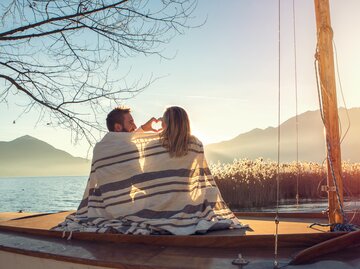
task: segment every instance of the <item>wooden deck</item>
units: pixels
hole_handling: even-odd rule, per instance
[[[231,230],[211,232],[205,235],[177,236],[158,236],[152,235],[148,236],[132,235],[86,233],[72,233],[72,240],[65,240],[69,233],[62,239],[63,233],[49,230],[65,218],[71,211],[52,214],[18,215],[16,213],[0,213],[0,252],[33,257],[71,263],[114,268],[228,268],[240,268],[231,264],[240,252],[248,260],[258,261],[256,267],[249,266],[245,268],[272,268],[274,245],[274,233],[275,229],[274,218],[272,214],[237,214],[242,224],[249,224],[251,230],[247,230],[245,236],[242,230]],[[342,235],[344,233],[329,233],[327,228],[314,229],[307,227],[314,222],[327,223],[325,219],[319,214],[280,215],[279,238],[279,259],[282,264],[287,264],[292,256],[305,247]]]
[[[17,213],[0,213],[0,226],[36,229],[45,230],[49,230],[64,220],[66,216],[74,211],[67,211],[65,212],[50,214],[40,214],[35,213],[31,214]],[[330,230],[326,227],[309,228],[309,225],[315,222],[323,223],[327,221],[316,214],[314,218],[299,218],[295,213],[285,218],[280,218],[279,231],[280,234],[291,234],[314,233],[322,233]],[[251,228],[245,233],[248,235],[265,235],[274,234],[275,232],[274,218],[268,214],[251,214],[251,216],[237,216],[243,224],[248,224]],[[229,235],[231,236],[235,234],[242,235],[242,231],[236,230],[228,231],[223,231],[213,232],[209,235]]]
[[[238,216],[241,222],[249,225],[250,229],[240,229],[217,231],[211,232],[205,235],[177,236],[168,235],[160,236],[125,235],[119,234],[72,233],[72,238],[83,240],[124,243],[145,244],[153,245],[170,246],[218,247],[229,248],[237,246],[244,246],[265,247],[273,243],[275,230],[274,218],[269,213],[262,216],[257,213],[250,216]],[[328,228],[316,226],[315,228],[309,228],[310,224],[316,222],[323,223],[327,221],[316,214],[314,218],[299,218],[295,214],[280,218],[279,231],[279,246],[290,247],[309,246],[337,236],[343,233],[328,233]],[[53,214],[43,214],[23,217],[0,222],[0,230],[18,232],[36,235],[44,235],[54,237],[63,237],[64,233],[49,230],[62,221],[70,212],[61,212]],[[69,233],[64,236],[68,237]]]
[[[154,246],[139,244],[116,243],[104,242],[100,244],[97,242],[88,242],[80,240],[73,240],[69,241],[56,238],[47,238],[43,236],[35,235],[25,235],[21,233],[7,232],[0,231],[0,251],[10,252],[45,259],[50,259],[69,263],[93,265],[97,266],[115,268],[182,268],[187,269],[210,268],[240,268],[231,263],[241,253],[247,259],[259,262],[260,256],[263,264],[267,264],[267,268],[271,268],[273,249],[268,249],[264,250],[252,249],[230,248],[218,248],[174,247]],[[282,264],[288,263],[291,255],[300,249],[291,248],[281,251],[279,258]]]
[[[25,212],[0,212],[0,223],[5,221],[14,219],[27,217],[37,215],[44,215],[43,213],[39,213]]]

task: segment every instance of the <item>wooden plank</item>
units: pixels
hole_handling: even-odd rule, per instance
[[[246,246],[239,246],[232,248],[215,248],[205,247],[201,248],[191,247],[178,247],[120,243],[98,242],[93,242],[77,240],[68,241],[44,236],[29,235],[18,233],[0,231],[0,252],[16,253],[42,259],[49,259],[69,262],[75,265],[68,268],[76,269],[75,264],[83,264],[113,268],[181,268],[185,269],[206,268],[231,268],[235,269],[240,267],[231,264],[240,252],[251,263],[245,268],[272,268],[273,264],[273,244],[266,248],[253,248]],[[285,265],[290,261],[290,257],[302,249],[285,247],[287,248],[279,248],[278,255],[280,266]],[[335,260],[339,259],[348,262],[359,258],[356,251],[351,253],[347,252],[345,256],[338,253],[334,256],[328,257],[327,259]],[[43,260],[41,264],[47,264],[47,261]]]
[[[317,212],[297,212],[285,213],[279,212],[278,215],[281,218],[285,218],[310,219],[308,218],[315,219],[327,219],[327,215]],[[244,217],[258,217],[275,218],[276,214],[276,212],[234,212],[235,216],[239,218]]]
[[[44,213],[26,212],[0,212],[0,222],[2,222],[14,219],[22,218],[26,217],[39,215],[43,215]]]
[[[1,225],[6,226],[20,227],[27,228],[40,229],[44,229],[48,230],[55,226],[59,223],[63,221],[64,221],[65,217],[74,211],[65,211],[63,212],[48,214],[38,215],[26,218],[17,219],[1,222]]]
[[[73,262],[68,262],[60,260],[38,257],[32,255],[28,255],[20,254],[8,251],[0,251],[0,259],[2,268],[7,269],[7,268],[12,269],[25,269],[23,268],[30,269],[66,269],[104,269],[104,266],[95,266],[88,264],[77,264]]]
[[[132,246],[116,245],[108,243],[97,244],[86,242],[85,243],[55,239],[53,238],[42,238],[38,236],[23,236],[12,233],[6,234],[0,232],[0,250],[20,254],[47,259],[51,259],[79,264],[88,264],[113,268],[126,268],[138,265],[144,265],[144,268],[150,268],[152,267],[145,266],[150,258],[160,253],[162,249],[158,247],[152,248],[136,245]]]
[[[280,212],[279,215],[280,218],[291,218],[302,219],[306,222],[306,219],[317,219],[323,223],[329,222],[324,220],[329,218],[327,215],[319,212],[298,212],[284,213]],[[276,213],[274,212],[234,212],[234,213],[238,218],[247,217],[258,217],[275,218]],[[360,225],[360,212],[358,211],[346,211],[345,214],[348,220],[353,224]]]
[[[254,260],[259,257],[271,260],[273,255],[273,249],[268,249],[248,248],[240,250],[238,247],[232,248],[219,248],[205,247],[201,248],[191,247],[178,247],[120,243],[98,242],[93,242],[74,240],[69,241],[41,236],[29,235],[18,233],[0,231],[0,252],[4,251],[36,257],[82,264],[88,264],[113,268],[184,268],[188,269],[203,268],[239,268],[231,263],[237,257],[239,251],[248,259]],[[300,249],[286,248],[279,257],[284,263],[289,261],[289,255]]]
[[[166,235],[168,236],[150,235],[151,236],[135,235],[111,234],[82,233],[74,232],[71,237],[73,239],[83,240],[87,241],[106,242],[149,245],[160,246],[193,247],[220,247],[224,248],[243,247],[271,247],[274,243],[274,235],[261,235],[231,236],[225,236],[221,235],[215,236],[202,235],[180,236]],[[345,233],[310,233],[308,234],[283,234],[279,235],[279,247],[307,247],[341,235]],[[41,235],[51,237],[62,238],[64,233],[52,231],[11,227],[6,228],[0,227],[0,231],[12,231],[32,235]],[[69,237],[70,233],[65,233],[65,239]]]
[[[60,212],[60,213],[38,216],[30,218],[12,220],[1,223],[2,226],[37,229],[43,229],[48,230],[64,220],[67,215],[72,212]],[[328,231],[328,228],[311,229],[307,227],[314,222],[324,222],[323,219],[314,219],[305,218],[304,220],[302,215],[286,214],[292,218],[282,218],[280,215],[280,233],[284,234],[297,233],[305,233],[324,232]],[[247,217],[245,216],[239,219],[244,224],[248,224],[251,228],[253,230],[247,233],[251,234],[274,234],[274,220],[271,215],[268,214],[262,217],[255,214],[254,217]],[[240,230],[236,230],[228,233],[228,230],[220,232],[215,232],[210,234],[227,234],[232,235],[238,231],[236,235],[241,235],[244,233]],[[301,218],[294,218],[299,217]]]
[[[297,254],[289,264],[296,265],[303,264],[312,261],[317,258],[330,253],[334,253],[340,250],[351,247],[351,246],[360,245],[360,230],[348,233],[338,237],[320,243],[306,249]]]
[[[170,235],[164,236],[156,236],[152,235],[148,236],[136,235],[108,234],[104,234],[77,232],[72,233],[72,238],[81,240],[103,242],[138,244],[165,246],[180,246],[184,247],[188,246],[199,247],[220,247],[227,248],[243,246],[246,247],[267,247],[273,245],[274,241],[274,230],[267,227],[273,227],[272,221],[255,220],[252,225],[255,231],[249,231],[247,236],[239,235],[238,230],[229,230],[210,233],[205,235],[175,236]],[[304,224],[299,220],[290,222],[294,229],[288,234],[284,233],[279,235],[279,246],[309,246],[340,235],[343,233],[329,233],[321,230],[317,231],[312,229],[307,228],[307,233],[303,232]],[[0,225],[0,230],[5,231],[14,231],[32,235],[41,235],[60,238],[63,236],[62,232],[51,231],[44,229],[21,227],[6,225]],[[267,234],[261,234],[265,229],[269,229]],[[293,233],[297,228],[303,233]],[[286,222],[280,221],[280,228],[282,224],[286,226]],[[68,237],[70,233],[66,233],[64,237]]]
[[[273,245],[275,228],[273,217],[244,217],[240,219],[242,223],[249,224],[251,228],[244,237],[243,230],[227,230],[211,232],[205,235],[177,236],[152,236],[109,234],[83,233],[73,233],[71,238],[81,240],[92,241],[151,245],[166,246],[174,246],[185,247],[189,246],[200,247],[208,247],[206,246],[228,248],[241,246],[248,247],[265,247]],[[328,233],[328,228],[321,227],[312,229],[308,227],[312,222],[320,222],[324,219],[312,219],[280,218],[279,231],[279,246],[309,246],[340,235],[343,233]],[[50,231],[49,229],[65,219],[69,212],[59,213],[13,220],[0,223],[0,230],[5,231],[13,231],[31,235],[42,235],[50,237],[60,238],[63,236],[63,232]],[[70,235],[66,232],[65,237]]]

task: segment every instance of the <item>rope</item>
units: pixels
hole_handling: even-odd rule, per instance
[[[280,112],[281,90],[281,63],[280,59],[281,53],[280,55],[281,49],[281,18],[280,14],[281,8],[281,0],[278,0],[278,129],[277,152],[277,172],[276,179],[277,183],[276,196],[276,205],[275,226],[275,230],[274,263],[274,268],[279,268],[278,255],[278,236],[279,216],[279,183],[280,161]]]
[[[337,183],[332,161],[330,157],[331,149],[331,147],[328,139],[326,136],[326,140],[328,152],[328,160],[334,185],[335,187],[337,200],[340,207],[340,211],[343,217],[344,221],[344,223],[347,223],[347,219],[345,213],[343,209],[343,206],[341,202],[340,195],[338,189]]]
[[[317,88],[318,98],[320,113],[323,124],[324,124],[325,120],[324,119],[323,108],[322,106],[320,86],[319,77],[318,70],[319,72],[318,61],[318,47],[316,47],[316,52],[314,64],[316,77],[316,82]]]
[[[349,223],[346,215],[343,208],[343,205],[340,200],[340,196],[336,180],[335,173],[333,168],[333,164],[329,155],[330,155],[331,149],[329,142],[327,138],[328,153],[329,152],[328,156],[329,164],[336,192],[336,195],[340,209],[341,214],[343,217],[343,223],[335,223],[331,224],[331,229],[333,232],[344,231],[353,231],[357,230],[357,226]]]
[[[298,209],[299,205],[299,178],[300,174],[299,163],[299,142],[298,119],[298,96],[297,69],[297,59],[296,38],[296,27],[295,6],[295,0],[293,0],[292,5],[293,3],[293,29],[294,49],[294,74],[295,82],[294,80],[295,86],[294,84],[295,88],[296,114],[296,165],[297,169],[296,186],[296,206]]]
[[[335,53],[335,61],[336,69],[339,85],[340,91],[345,109],[347,117],[348,123],[348,124],[347,128],[340,141],[340,145],[342,143],[348,132],[351,126],[351,123],[348,111],[348,109],[346,104],[344,95],[342,85],[339,71],[338,60],[337,51],[336,46],[334,41],[333,40],[333,45]],[[341,123],[340,119],[339,120]]]
[[[355,225],[349,224],[345,224],[337,223],[336,224],[332,224],[331,226],[331,230],[334,232],[342,232],[340,231],[350,232],[360,230],[358,229],[360,228]]]
[[[326,227],[331,227],[331,230],[335,232],[345,231],[349,232],[354,231],[356,231],[360,229],[358,226],[354,225],[347,225],[336,223],[338,224],[328,224],[314,223],[310,225],[309,228],[311,228],[315,226]]]

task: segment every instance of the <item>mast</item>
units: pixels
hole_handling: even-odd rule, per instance
[[[329,223],[344,223],[342,212],[343,200],[343,187],[342,178],[341,159],[340,140],[338,114],[335,75],[333,53],[333,32],[331,26],[330,15],[329,0],[314,0],[315,6],[317,30],[317,50],[316,57],[318,61],[318,65],[320,81],[323,117],[325,128],[327,155],[327,172],[329,215]]]

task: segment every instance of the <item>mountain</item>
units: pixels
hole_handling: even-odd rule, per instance
[[[64,151],[57,149],[43,141],[30,136],[23,136],[12,141],[6,142],[0,141],[0,176],[53,176],[57,175],[61,176],[70,175],[88,175],[91,163],[87,159],[75,157]],[[205,146],[205,152],[208,161],[213,162],[232,162],[234,158],[244,158],[253,159],[261,157],[268,159],[277,160],[277,136],[278,128],[270,127],[264,129],[254,129],[246,133],[244,133],[230,140]],[[319,111],[308,111],[298,116],[299,143],[299,161],[307,161],[322,162],[326,157],[323,127]],[[354,162],[360,162],[360,108],[353,108],[348,110],[350,121],[350,128],[341,146],[342,150],[342,159]],[[290,162],[296,160],[296,120],[294,116],[280,125],[281,134],[280,155],[282,162]],[[348,125],[346,110],[341,108],[339,110],[342,132],[345,133]]]
[[[254,159],[260,157],[273,160],[277,160],[277,138],[278,128],[270,127],[264,129],[254,129],[249,132],[241,134],[230,140],[205,146],[205,152],[208,161],[213,162],[221,161],[222,162],[232,162],[234,158],[243,158]],[[298,116],[299,144],[299,161],[305,161],[321,162],[326,158],[323,126],[319,110],[315,111],[308,111]],[[360,108],[353,108],[348,110],[350,121],[350,128],[341,145],[342,151],[342,160],[348,160],[352,162],[360,162]],[[290,162],[296,160],[296,119],[294,116],[280,125],[280,135],[281,139],[280,146],[280,161],[285,162]],[[340,108],[338,111],[343,135],[348,127],[348,121],[345,108]]]
[[[90,161],[83,158],[75,157],[64,151],[57,149],[43,141],[27,135],[8,142],[0,141],[0,176],[46,176],[87,175],[90,170]]]

